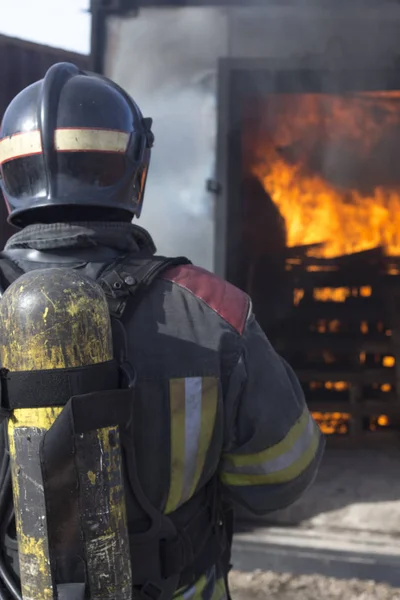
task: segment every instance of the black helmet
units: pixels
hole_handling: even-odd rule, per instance
[[[43,79],[29,86],[17,95],[6,110],[0,129],[0,163],[1,185],[9,211],[9,222],[17,226],[24,226],[33,222],[51,222],[68,218],[79,220],[82,213],[124,220],[140,215],[154,137],[151,131],[152,119],[144,119],[139,108],[124,90],[105,77],[82,71],[72,64],[60,63],[52,66]]]

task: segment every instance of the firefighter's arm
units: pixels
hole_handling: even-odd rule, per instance
[[[324,449],[324,439],[318,427],[309,413],[299,381],[290,367],[274,350],[252,315],[240,339],[239,355],[232,368],[225,394],[226,419],[225,424],[226,435],[225,446],[220,466],[220,478],[232,500],[256,514],[261,514],[290,505],[303,493],[314,480]]]

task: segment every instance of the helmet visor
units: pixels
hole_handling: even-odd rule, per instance
[[[76,191],[77,187],[86,188],[102,188],[114,186],[125,176],[127,169],[127,160],[125,155],[121,153],[97,152],[57,152],[54,182],[56,186],[57,194],[63,195]],[[15,198],[34,197],[46,196],[48,191],[42,154],[23,157],[8,161],[2,165],[2,174],[6,193]]]
[[[3,164],[1,168],[5,191],[9,195],[16,198],[38,197],[46,194],[46,190],[47,182],[43,179],[44,170],[43,157],[40,153],[35,155],[27,156],[11,160]]]

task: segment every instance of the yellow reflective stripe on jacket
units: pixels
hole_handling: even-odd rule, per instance
[[[315,456],[319,445],[320,435],[319,429],[309,412],[305,407],[303,414],[284,439],[276,445],[258,453],[242,455],[224,455],[223,460],[221,479],[225,484],[235,486],[274,484],[284,483],[292,480],[299,476],[310,464]]]
[[[214,429],[218,400],[218,379],[210,377],[175,378],[170,381],[171,440],[171,466],[170,487],[165,512],[170,513],[193,496],[202,474],[207,453]]]
[[[223,578],[218,579],[215,584],[213,589],[209,590],[210,585],[210,581],[206,576],[202,576],[195,585],[183,592],[179,592],[174,598],[174,600],[226,600],[227,595],[226,590],[225,583]],[[215,580],[215,575],[212,576]],[[207,587],[207,593],[205,592]]]
[[[225,600],[226,598],[226,589],[225,582],[223,578],[220,578],[216,583],[214,592],[211,598],[211,600]]]
[[[174,600],[203,600],[202,595],[206,587],[208,581],[205,575],[198,580],[196,584],[184,592],[178,593],[178,595],[174,596]]]

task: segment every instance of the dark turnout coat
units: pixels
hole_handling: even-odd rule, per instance
[[[137,372],[137,390],[133,417],[128,434],[135,454],[137,469],[143,491],[150,502],[162,512],[173,515],[178,510],[181,519],[189,520],[199,506],[208,501],[207,484],[213,477],[219,480],[219,493],[229,500],[258,515],[288,506],[296,500],[313,481],[322,455],[324,443],[320,431],[309,413],[300,384],[290,366],[276,353],[254,317],[250,299],[245,293],[203,269],[190,265],[179,265],[166,270],[152,285],[126,323],[129,357]],[[119,255],[134,255],[143,250],[155,252],[154,245],[148,233],[137,226],[123,223],[85,223],[74,224],[32,225],[14,235],[6,245],[7,255],[25,271],[54,266],[73,267],[92,277],[98,272],[99,265]],[[204,572],[195,583],[177,591],[175,598],[201,600],[225,600],[226,590],[219,561]],[[146,530],[145,518],[133,495],[127,496],[129,526],[133,530]]]

